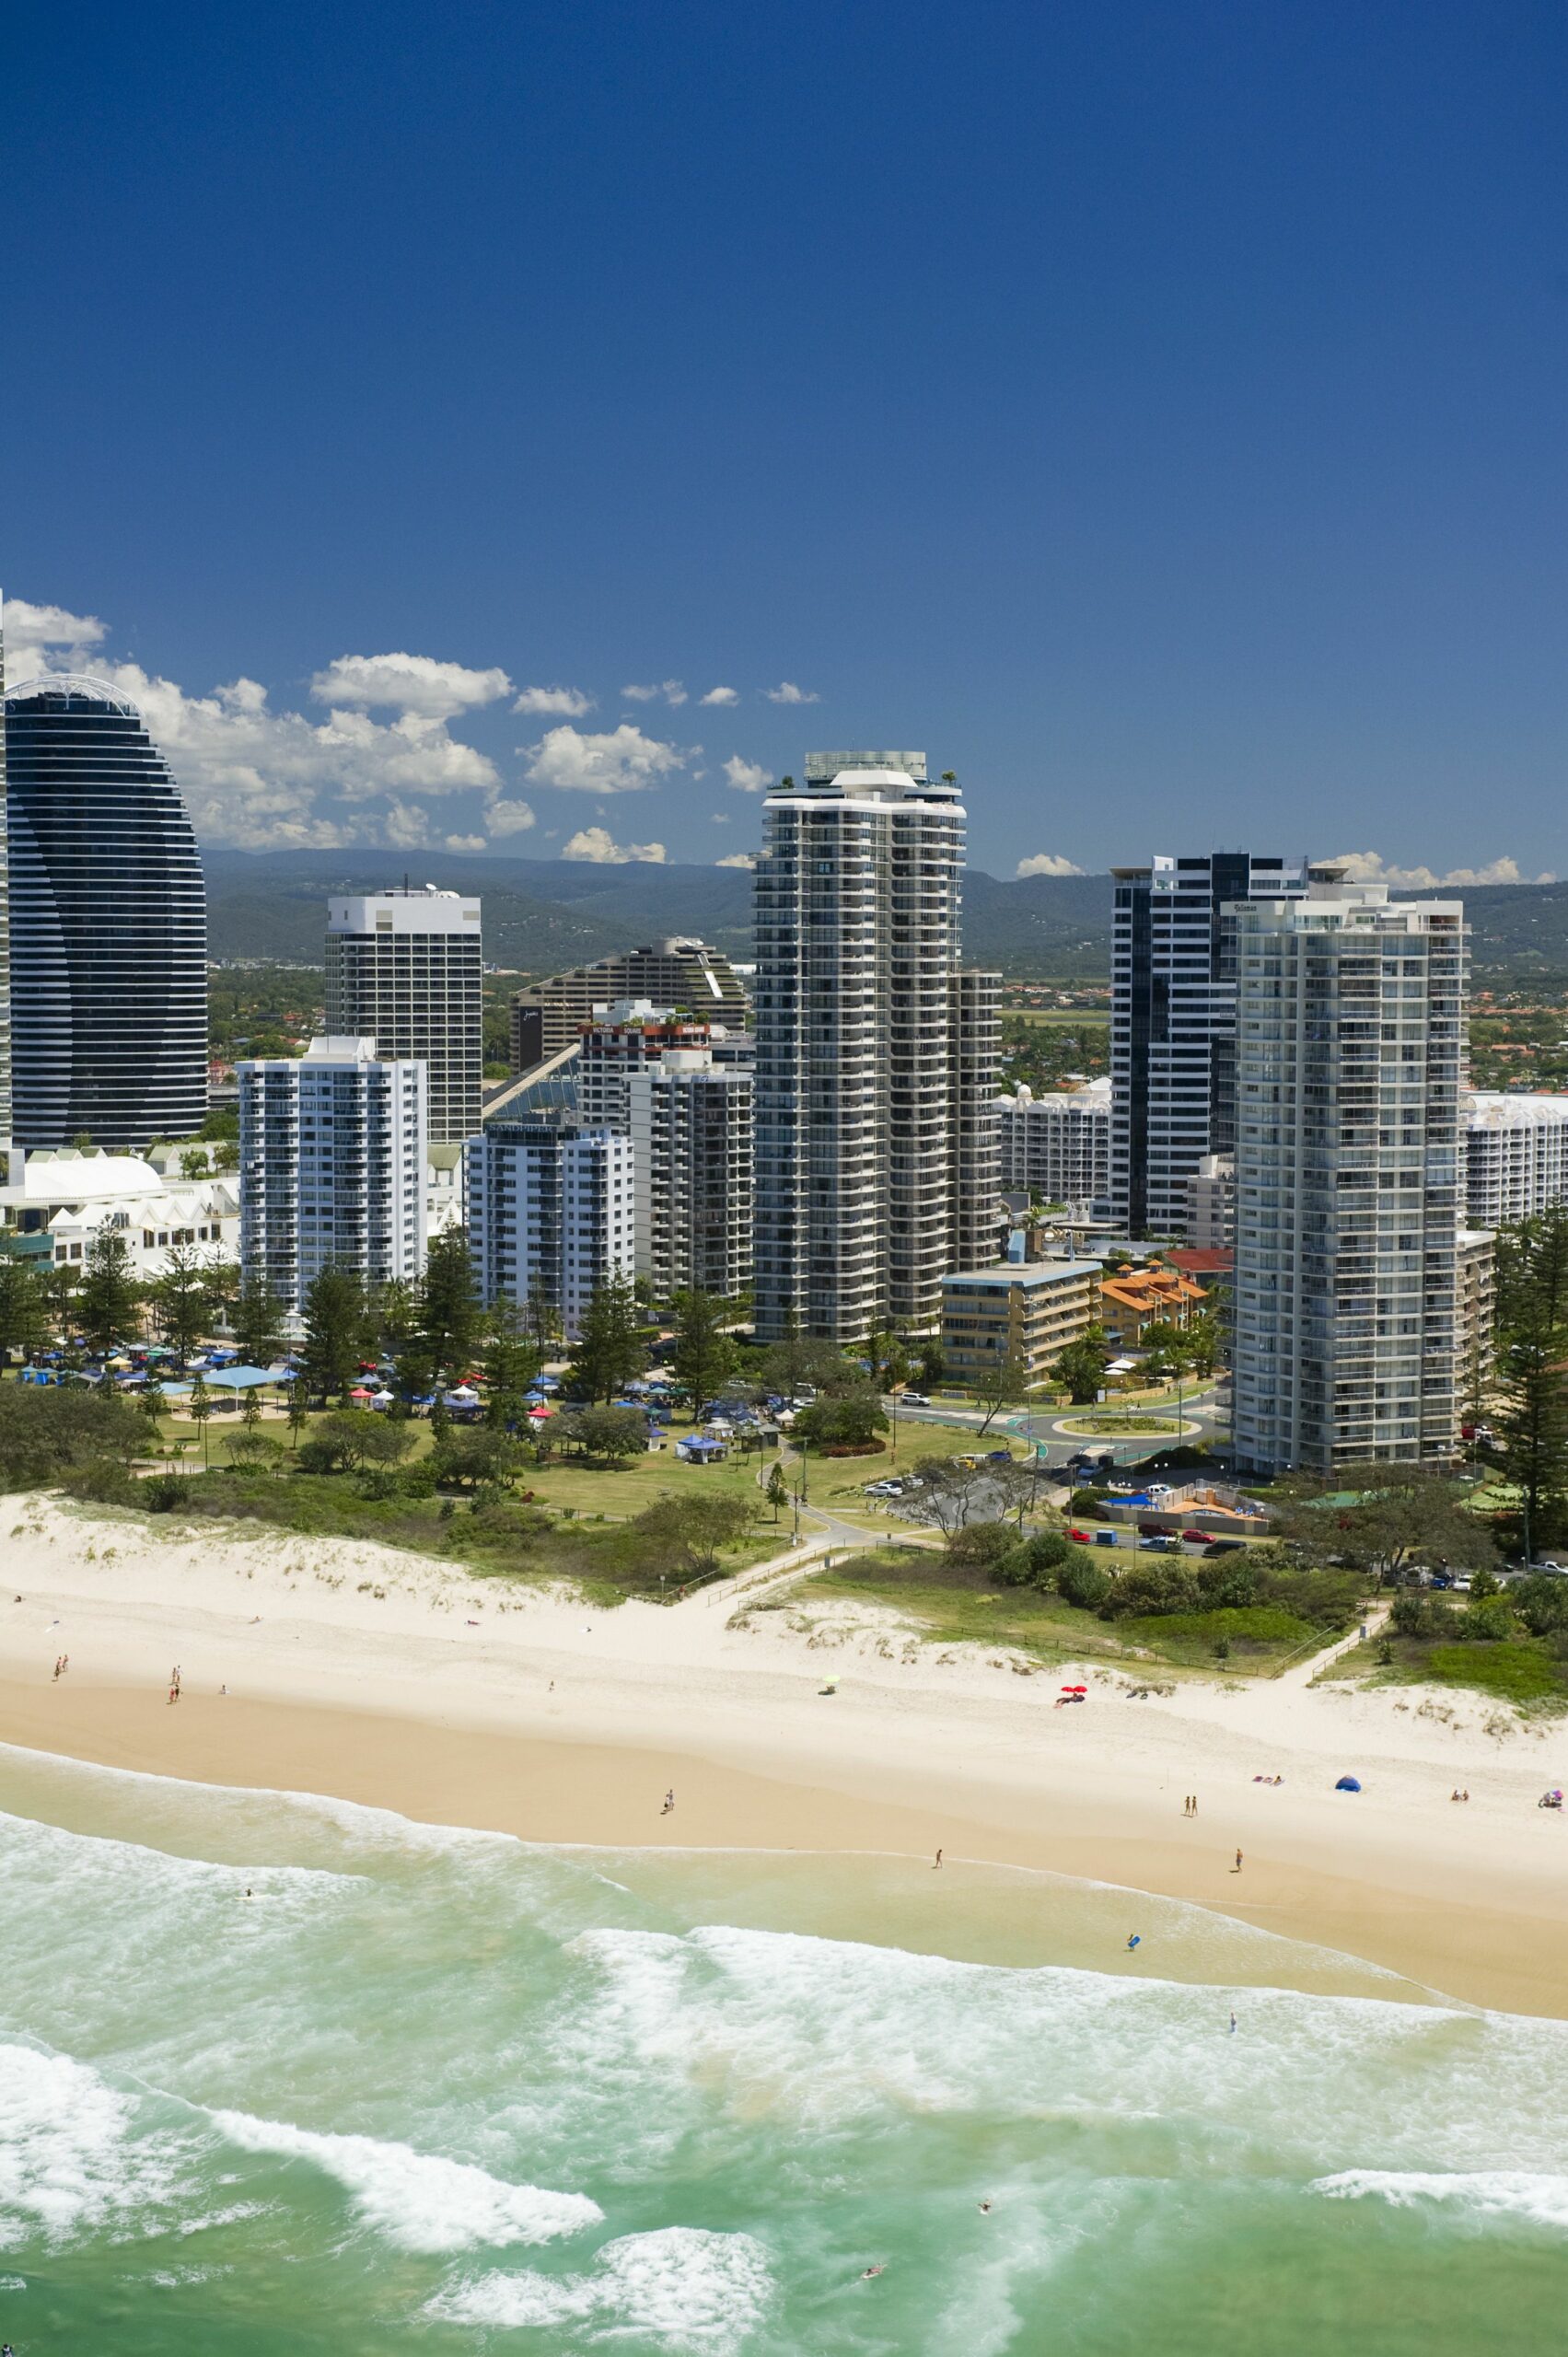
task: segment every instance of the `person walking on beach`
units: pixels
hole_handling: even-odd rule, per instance
[[[1233,2009],[1229,2015],[1229,2035],[1235,2035],[1237,2028],[1237,2016]]]
[[[63,1663],[63,1657],[57,1655],[53,1670],[53,1679],[57,1683],[62,1674]],[[1458,1798],[1457,1790],[1453,1797]]]
[[[675,1796],[673,1788],[669,1788],[666,1794],[661,1814],[668,1814],[673,1811],[675,1805]]]
[[[940,1869],[943,1863],[943,1851],[940,1847],[935,1851],[935,1869]]]
[[[1238,1874],[1242,1871],[1243,1862],[1243,1852],[1239,1848],[1236,1851],[1234,1872]]]

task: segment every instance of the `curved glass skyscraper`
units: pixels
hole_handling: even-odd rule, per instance
[[[51,678],[29,683],[5,700],[15,1140],[27,1150],[62,1145],[84,1131],[101,1147],[127,1152],[199,1129],[207,1109],[207,1004],[204,887],[192,830],[175,784],[134,705],[90,679]]]

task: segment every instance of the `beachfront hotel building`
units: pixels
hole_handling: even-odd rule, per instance
[[[0,598],[0,1175],[8,1177],[13,1137],[8,865],[5,705],[6,685],[4,623],[4,601]]]
[[[634,1277],[634,1217],[632,1141],[609,1128],[585,1126],[567,1113],[548,1113],[494,1120],[467,1143],[464,1168],[466,1220],[476,1284],[485,1306],[507,1305],[522,1312],[536,1299],[549,1305],[568,1341],[576,1340],[592,1295],[606,1282]]]
[[[1238,908],[1233,1440],[1237,1462],[1249,1472],[1299,1468],[1326,1475],[1364,1459],[1445,1462],[1456,1454],[1458,1399],[1459,1101],[1466,1055],[1466,928],[1460,901],[1390,902],[1384,888],[1346,886],[1337,869],[1315,869],[1306,899],[1252,900]]]
[[[330,899],[326,948],[326,1028],[332,1036],[372,1037],[381,1058],[420,1061],[427,1069],[429,1136],[433,1143],[461,1144],[480,1127],[482,1090],[482,961],[480,900],[431,887],[412,890],[405,886],[379,894]]]
[[[1092,1216],[1109,1213],[1110,1129],[1110,1081],[1106,1077],[1037,1097],[1026,1084],[994,1099],[998,1126],[1000,1187],[1005,1193],[1033,1193],[1048,1202],[1088,1206]]]
[[[110,1153],[136,1154],[159,1137],[187,1137],[202,1127],[208,1102],[205,892],[194,838],[178,787],[134,705],[115,689],[87,678],[54,674],[16,687],[4,696],[6,874],[0,905],[8,914],[10,1135],[25,1150],[64,1146],[83,1132]]]
[[[849,1343],[889,1323],[932,1334],[940,1327],[943,1277],[985,1258],[995,1228],[999,1192],[994,1103],[998,1058],[997,978],[959,967],[959,923],[965,813],[953,776],[932,780],[920,752],[843,751],[807,754],[802,785],[787,779],[765,799],[763,851],[756,870],[756,1205],[754,1291],[758,1336],[766,1341],[800,1330]]]
[[[1099,1321],[1102,1265],[1098,1261],[1041,1258],[1008,1260],[951,1272],[942,1280],[941,1344],[949,1375],[962,1384],[980,1384],[999,1359],[1012,1357],[1030,1387],[1045,1384],[1060,1351],[1083,1338]]]
[[[1187,1228],[1187,1182],[1205,1155],[1230,1152],[1235,1130],[1236,982],[1234,905],[1256,895],[1273,900],[1298,898],[1307,888],[1307,865],[1241,851],[1191,857],[1156,856],[1145,866],[1113,868],[1110,1198],[1114,1219],[1131,1237],[1183,1237]]]
[[[1466,1213],[1473,1226],[1489,1229],[1525,1219],[1568,1201],[1568,1096],[1475,1092],[1466,1100],[1463,1133]]]
[[[747,1065],[719,1063],[708,1045],[671,1047],[629,1075],[627,1125],[633,1154],[633,1225],[635,1273],[647,1281],[654,1301],[667,1304],[680,1290],[698,1290],[730,1300],[750,1290],[753,1268],[753,1074]]]
[[[368,1289],[393,1280],[414,1281],[424,1270],[427,1235],[426,1077],[423,1062],[380,1056],[373,1038],[324,1036],[311,1039],[303,1057],[253,1059],[237,1064],[240,1128],[240,1254],[246,1275],[261,1278],[287,1313],[301,1314],[313,1278],[330,1265],[356,1275]]]

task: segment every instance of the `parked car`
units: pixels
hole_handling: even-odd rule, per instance
[[[1246,1542],[1239,1539],[1230,1538],[1215,1538],[1207,1540],[1204,1550],[1205,1558],[1210,1559],[1244,1550]]]
[[[1206,1546],[1210,1539],[1210,1534],[1202,1528],[1191,1528],[1182,1531],[1180,1535],[1184,1542]]]
[[[1174,1534],[1166,1533],[1142,1537],[1137,1541],[1138,1548],[1142,1550],[1166,1552],[1174,1551],[1179,1548],[1179,1542]]]

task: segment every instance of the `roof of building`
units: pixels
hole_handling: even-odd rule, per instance
[[[1101,1291],[1113,1301],[1126,1307],[1139,1310],[1178,1302],[1203,1299],[1203,1288],[1180,1271],[1161,1266],[1129,1271],[1119,1276],[1106,1277]]]
[[[1060,1282],[1067,1278],[1099,1278],[1103,1273],[1103,1266],[1098,1260],[1048,1259],[1033,1261],[1003,1261],[944,1275],[943,1287],[981,1284],[997,1287],[1029,1286]]]
[[[1166,1249],[1160,1256],[1164,1262],[1187,1276],[1197,1279],[1206,1275],[1229,1275],[1234,1270],[1234,1250],[1229,1248],[1178,1248]]]

